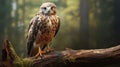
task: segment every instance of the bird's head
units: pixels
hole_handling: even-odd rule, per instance
[[[54,3],[48,2],[47,3],[43,3],[40,7],[40,12],[44,15],[49,15],[47,16],[51,15],[55,15],[56,13],[56,5]]]

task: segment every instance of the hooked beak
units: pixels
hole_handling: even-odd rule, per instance
[[[51,8],[52,7],[47,7],[47,10],[46,8],[45,14],[48,14],[50,12]]]

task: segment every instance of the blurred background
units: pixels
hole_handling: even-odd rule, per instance
[[[53,41],[52,44],[53,44],[52,47],[56,50],[62,50],[66,48],[79,49],[88,49],[101,48],[105,48],[115,46],[120,44],[120,4],[120,0],[0,0],[0,52],[3,46],[3,42],[5,39],[9,39],[14,46],[17,52],[21,56],[26,56],[26,38],[27,30],[29,22],[35,15],[39,9],[40,5],[45,2],[54,2],[57,6],[57,14],[61,19],[61,24],[60,29],[57,35]]]

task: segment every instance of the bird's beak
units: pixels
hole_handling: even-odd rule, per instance
[[[47,7],[46,12],[47,13],[49,13],[51,9],[51,7]]]

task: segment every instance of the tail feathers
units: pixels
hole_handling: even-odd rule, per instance
[[[28,57],[29,56],[32,48],[32,44],[33,43],[29,42],[26,44],[28,45],[27,48],[28,52],[27,50]]]
[[[31,27],[32,29],[32,33],[29,35],[27,44],[27,48],[28,52],[27,51],[28,56],[30,56],[33,46],[33,44],[37,35],[39,26],[38,24],[39,20],[37,19],[40,17],[35,17],[34,21],[33,22],[33,27]]]

